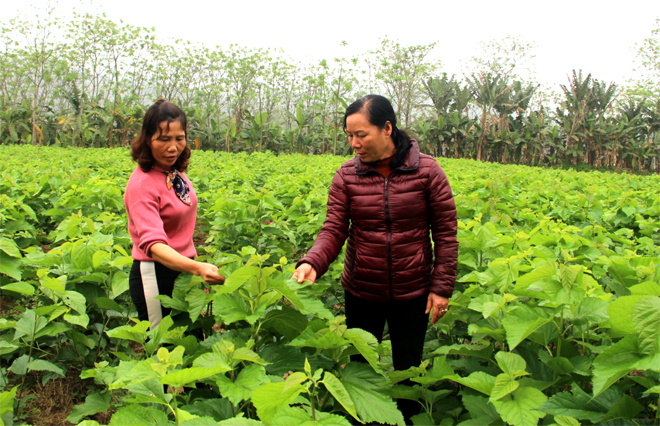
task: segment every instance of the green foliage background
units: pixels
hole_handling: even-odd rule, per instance
[[[343,292],[339,284],[343,254],[318,283],[300,285],[290,280],[294,262],[310,247],[323,221],[328,187],[333,173],[347,157],[194,151],[189,174],[200,200],[197,242],[200,259],[215,262],[228,279],[224,286],[209,287],[190,275],[181,275],[172,298],[159,296],[173,311],[155,331],[136,321],[127,283],[131,247],[123,205],[123,190],[133,167],[126,148],[104,149],[2,146],[3,168],[0,181],[0,284],[5,307],[0,322],[0,414],[5,424],[23,419],[24,393],[37,376],[43,383],[60,378],[73,368],[88,383],[90,394],[69,415],[70,422],[93,425],[88,416],[114,409],[111,424],[342,424],[353,422],[403,424],[393,398],[418,400],[422,412],[412,420],[417,424],[469,425],[592,424],[657,425],[660,388],[660,177],[594,172],[589,173],[483,163],[462,159],[440,160],[452,184],[458,208],[460,242],[458,280],[448,314],[427,331],[423,365],[403,372],[392,371],[388,336],[380,343],[365,331],[346,329],[342,314]],[[350,362],[351,355],[360,353],[367,363]]]
[[[641,45],[638,55],[639,67],[648,71],[642,80],[625,84],[604,82],[574,69],[565,85],[541,88],[532,76],[521,76],[526,61],[533,57],[533,46],[512,36],[486,45],[462,77],[444,75],[441,63],[429,55],[436,44],[407,46],[385,38],[378,47],[357,57],[328,59],[316,64],[295,63],[283,52],[241,47],[209,48],[183,41],[167,42],[156,39],[154,30],[115,22],[103,15],[75,14],[67,23],[55,18],[52,10],[39,18],[14,18],[0,31],[0,143],[89,147],[125,147],[138,132],[145,109],[158,97],[164,97],[184,107],[190,121],[189,136],[197,148],[227,152],[328,153],[344,156],[351,151],[342,134],[342,116],[348,103],[367,93],[380,93],[392,99],[401,124],[419,138],[422,150],[437,157],[476,159],[507,164],[546,165],[566,164],[657,172],[660,168],[660,100],[656,86],[660,80],[659,25]]]

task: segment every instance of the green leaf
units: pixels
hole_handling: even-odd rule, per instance
[[[0,250],[10,257],[17,258],[22,258],[22,255],[18,247],[15,242],[15,241],[8,239],[4,237],[0,237]]]
[[[125,272],[121,271],[116,271],[112,278],[112,299],[115,299],[129,289],[129,283],[128,276]]]
[[[275,290],[281,294],[291,302],[297,309],[303,313],[306,313],[304,304],[295,290],[291,289],[287,283],[283,280],[270,279],[269,282],[269,287]]]
[[[264,367],[257,364],[250,364],[242,370],[238,375],[234,383],[227,376],[217,376],[216,381],[221,395],[231,401],[234,405],[238,405],[241,401],[249,399],[253,391],[259,387],[269,382],[268,377],[266,376]]]
[[[74,406],[70,414],[67,418],[67,421],[74,423],[79,423],[83,417],[90,416],[102,412],[108,411],[110,407],[111,397],[110,393],[106,392],[101,394],[97,393],[86,395],[85,403]]]
[[[65,333],[71,329],[65,324],[61,322],[50,322],[47,326],[42,329],[35,335],[35,339],[45,336],[49,336],[53,337],[61,333]]]
[[[469,304],[468,308],[476,311],[482,313],[484,318],[488,318],[489,317],[506,303],[505,298],[498,294],[488,293],[484,293],[472,299]]]
[[[159,345],[165,336],[169,333],[171,328],[173,325],[173,321],[171,315],[167,315],[160,322],[158,327],[154,329],[147,332],[147,334],[150,338],[148,342],[144,344],[144,348],[148,353],[153,354],[157,350]],[[105,305],[108,306],[113,306],[111,305]],[[115,303],[114,301],[111,302]]]
[[[285,381],[285,385],[282,392],[286,392],[290,388],[294,387],[301,384],[306,381],[309,373],[297,372],[288,375]]]
[[[193,289],[188,292],[185,299],[188,304],[188,310],[192,322],[195,322],[198,318],[203,310],[207,305],[210,299],[206,299],[210,297],[205,291],[199,289]]]
[[[289,406],[293,401],[305,388],[301,385],[291,386],[285,390],[285,382],[280,382],[276,383],[269,383],[262,386],[253,391],[251,398],[253,404],[257,410],[257,414],[260,419],[267,424],[272,423],[274,418],[279,410]]]
[[[12,353],[20,347],[18,346],[13,344],[5,341],[4,340],[0,340],[0,355],[4,355],[7,354]]]
[[[232,405],[230,401],[224,398],[206,398],[204,399],[197,399],[192,404],[183,406],[182,408],[191,413],[201,416],[200,418],[205,419],[210,417],[216,421],[232,418],[234,415],[232,409]]]
[[[529,374],[525,371],[527,366],[525,361],[520,355],[513,353],[500,351],[495,355],[498,365],[504,373],[509,375],[512,379]]]
[[[143,426],[164,425],[168,424],[167,414],[153,407],[144,406],[137,404],[133,404],[126,407],[120,408],[112,417],[108,426],[124,426],[128,425],[135,426]]]
[[[528,387],[520,387],[511,395],[509,395],[497,401],[493,401],[493,404],[504,421],[514,426],[526,426],[538,424],[539,419],[547,415],[537,409],[547,401],[546,396],[540,391],[534,388]]]
[[[204,354],[196,358],[193,362],[193,367],[206,368],[212,368],[218,365],[224,366],[228,371],[232,369],[230,365],[230,361],[228,356],[224,354],[220,354],[213,352]]]
[[[217,296],[213,304],[213,314],[226,324],[231,324],[235,322],[247,319],[250,314],[248,304],[244,298],[237,294],[222,294]],[[253,320],[251,324],[255,324]]]
[[[186,295],[184,291],[178,288],[174,288],[172,297],[165,295],[159,295],[154,298],[160,300],[162,306],[179,311],[184,312],[188,312],[188,304],[185,300]]]
[[[433,352],[433,354],[448,355],[458,355],[470,357],[476,357],[490,360],[493,350],[492,346],[486,342],[486,343],[481,342],[477,344],[463,344],[445,345],[441,346]]]
[[[63,282],[58,279],[53,278],[49,277],[44,277],[43,281],[42,282],[42,286],[55,292],[61,295],[65,295],[65,288]],[[62,277],[65,278],[67,277]]]
[[[180,422],[191,421],[199,418],[199,416],[194,415],[184,410],[177,408],[176,411],[176,417],[179,421]]]
[[[308,357],[313,369],[319,368],[332,369],[335,363],[331,360],[321,355],[315,355],[311,356],[304,354],[299,348],[288,346],[284,346],[280,344],[273,344],[266,347],[260,351],[261,356],[270,364],[266,365],[266,370],[269,374],[281,376],[291,371],[301,371],[304,367],[304,360]]]
[[[316,420],[313,419],[306,411],[301,408],[295,407],[285,407],[277,413],[273,420],[273,425],[280,426],[350,426],[351,424],[343,417],[338,415],[317,411],[315,412]]]
[[[571,362],[567,358],[563,357],[553,357],[548,360],[545,364],[558,374],[569,374],[574,372],[575,368]]]
[[[445,380],[454,376],[454,371],[446,360],[446,356],[442,356],[433,358],[433,366],[421,377],[413,377],[411,380],[425,386],[429,386],[441,380]]]
[[[0,393],[0,419],[2,419],[8,414],[13,412],[13,406],[15,397],[16,397],[18,386],[14,386],[10,391]]]
[[[522,276],[517,279],[515,289],[525,289],[534,283],[543,280],[552,276],[556,274],[557,272],[556,268],[547,266],[549,267],[542,267],[538,268],[531,272]]]
[[[0,287],[3,290],[10,291],[29,296],[33,295],[35,291],[33,286],[31,284],[24,282],[17,282],[11,283]]]
[[[426,412],[422,412],[411,417],[412,425],[416,426],[420,426],[435,425],[436,423],[434,419],[427,413]]]
[[[495,382],[491,391],[489,401],[492,402],[498,400],[511,393],[518,389],[520,384],[517,382],[515,380],[511,375],[505,373],[497,376]]]
[[[571,321],[577,325],[583,325],[588,323],[597,324],[607,320],[609,317],[607,313],[607,310],[609,303],[595,297],[588,297],[581,300],[575,316]]]
[[[85,297],[81,294],[77,292],[73,291],[69,291],[67,290],[62,300],[66,305],[70,307],[76,311],[81,315],[86,313],[86,301]]]
[[[240,360],[247,361],[255,363],[262,365],[266,365],[268,363],[260,357],[253,351],[245,347],[236,349],[233,353],[232,356],[234,360]]]
[[[306,346],[321,349],[336,349],[341,348],[349,344],[349,341],[328,328],[317,330],[317,323],[311,322],[303,333],[288,344],[292,346],[302,347]]]
[[[243,417],[236,417],[230,419],[224,420],[217,423],[216,426],[264,426],[263,422]],[[206,426],[202,424],[198,426]]]
[[[561,415],[569,416],[579,420],[586,420],[590,422],[598,424],[605,416],[612,404],[599,397],[593,398],[582,390],[577,384],[573,384],[570,392],[566,391],[557,393],[551,396],[549,400],[538,409],[542,411],[556,416]]]
[[[655,296],[660,296],[660,286],[657,282],[648,281],[643,283],[633,286],[629,288],[630,292],[634,295]]]
[[[25,375],[28,370],[27,366],[31,358],[26,354],[19,357],[14,360],[8,370],[15,374],[20,375]]]
[[[328,390],[333,396],[344,408],[350,415],[357,419],[357,415],[356,408],[348,392],[340,380],[330,372],[326,371],[324,374],[323,383]]]
[[[200,368],[194,367],[175,371],[164,376],[160,381],[163,384],[171,385],[177,387],[185,386],[197,381],[228,371],[228,369],[223,365],[219,365],[211,368]]]
[[[649,356],[660,353],[660,297],[646,297],[637,302],[634,306],[632,312],[632,316],[635,328],[638,334],[638,342],[640,354]]]
[[[65,314],[63,317],[64,320],[69,323],[74,325],[78,325],[86,329],[88,326],[90,320],[88,315],[86,314],[79,315]]]
[[[184,421],[179,419],[180,423],[178,424],[181,426],[216,426],[222,424],[216,421],[213,417],[205,417],[194,416]],[[236,425],[241,425],[244,423],[238,423],[237,421]],[[257,422],[259,425],[263,426],[263,423]],[[182,412],[184,411],[180,410]]]
[[[631,420],[635,418],[640,412],[644,411],[645,407],[640,404],[634,399],[628,395],[624,395],[616,404],[609,409],[605,416],[604,421],[616,419],[626,419]]]
[[[343,337],[353,344],[354,346],[366,360],[377,373],[382,373],[382,369],[379,363],[378,344],[378,340],[370,333],[358,328],[352,328],[346,330]]]
[[[342,373],[341,381],[348,392],[355,405],[358,416],[364,423],[374,422],[404,425],[404,419],[394,403],[389,396],[391,389],[391,385],[389,381],[382,376],[373,371],[369,365],[352,362],[347,364]]]
[[[466,393],[463,393],[462,399],[464,407],[468,410],[472,419],[484,419],[481,425],[490,424],[494,421],[499,419],[500,417],[495,408],[489,401],[488,398],[478,395],[470,395]]]
[[[112,255],[108,252],[103,250],[98,250],[93,254],[92,261],[92,265],[93,269],[96,269],[100,267],[105,259],[109,259]]]
[[[115,301],[105,297],[98,297],[94,299],[97,306],[102,310],[111,310],[122,313],[126,313],[126,308],[120,305]],[[163,324],[161,323],[159,327]]]
[[[526,338],[541,327],[552,320],[552,318],[547,318],[541,314],[543,311],[539,308],[531,308],[525,305],[519,305],[516,309],[505,314],[503,319],[502,324],[507,334],[507,342],[509,345],[509,350],[512,350]]]
[[[0,274],[4,274],[16,280],[16,281],[20,281],[22,277],[21,269],[23,261],[19,258],[15,258],[8,255],[3,251],[0,251]]]
[[[43,360],[37,359],[29,362],[27,365],[28,371],[49,371],[54,373],[60,376],[64,377],[64,372],[61,368],[50,362]]]
[[[238,269],[231,274],[226,280],[224,284],[220,286],[216,286],[215,288],[218,293],[231,293],[240,287],[249,279],[256,276],[259,272],[259,268],[255,266],[245,266]]]
[[[147,337],[147,330],[150,326],[150,323],[147,321],[141,321],[133,326],[127,325],[118,327],[111,330],[106,331],[106,333],[109,337],[121,339],[130,340],[140,343],[144,343]]]
[[[637,333],[633,322],[632,315],[633,308],[637,302],[649,296],[625,296],[619,297],[608,305],[607,312],[610,319],[613,337],[622,336]]]
[[[98,249],[95,246],[82,243],[74,247],[71,253],[71,259],[76,267],[83,270],[91,270],[93,266],[93,257]]]
[[[38,332],[44,328],[48,323],[47,319],[41,316],[37,316],[33,310],[26,310],[16,324],[15,329],[14,341],[24,336],[27,336],[30,342],[34,341]]]
[[[638,341],[636,336],[630,334],[612,346],[604,350],[593,362],[593,392],[595,397],[599,395],[618,380],[626,375],[633,370],[637,369],[642,370],[650,369],[654,366],[660,365],[660,353],[656,353],[649,356],[645,357],[639,353]]]
[[[448,379],[458,383],[464,386],[469,387],[490,396],[490,395],[495,384],[496,378],[486,373],[480,371],[472,372],[469,376],[463,378],[457,375],[451,377]]]
[[[334,314],[330,310],[326,308],[322,301],[318,299],[314,299],[307,297],[300,297],[300,301],[302,302],[303,306],[301,312],[305,314],[310,314],[323,319],[330,321],[334,320]],[[290,293],[289,296],[284,296],[290,300]]]
[[[272,329],[285,336],[290,341],[300,334],[307,326],[308,322],[307,317],[298,311],[285,305],[281,310],[275,309],[268,312],[261,326],[267,329]]]
[[[554,416],[554,420],[557,425],[562,426],[580,426],[581,424],[578,420],[574,418],[569,416],[557,415],[558,416]]]

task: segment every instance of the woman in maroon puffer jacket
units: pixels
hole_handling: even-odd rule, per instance
[[[345,289],[347,327],[361,328],[374,334],[380,341],[387,321],[392,345],[394,369],[403,370],[420,364],[429,312],[433,312],[431,322],[435,323],[447,311],[455,280],[458,248],[456,210],[452,192],[445,174],[434,158],[420,153],[417,142],[396,127],[396,116],[390,102],[380,95],[367,95],[348,106],[344,119],[344,130],[357,157],[342,165],[333,178],[328,199],[326,220],[311,250],[298,263],[293,279],[313,281],[326,272],[348,238],[342,284]]]

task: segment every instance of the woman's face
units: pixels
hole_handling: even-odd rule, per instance
[[[359,112],[348,116],[346,119],[346,127],[345,132],[347,135],[351,146],[363,162],[371,163],[388,157],[392,155],[394,151],[394,144],[391,137],[392,129],[392,124],[388,121],[382,129],[370,123],[366,116],[363,113]]]
[[[186,136],[180,122],[177,120],[169,123],[169,131],[168,128],[168,122],[164,121],[159,124],[159,130],[148,144],[151,149],[152,155],[155,161],[155,164],[167,170],[174,165],[186,146]]]

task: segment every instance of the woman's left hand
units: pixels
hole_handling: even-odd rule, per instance
[[[426,311],[425,313],[427,314],[432,311],[431,323],[435,324],[438,319],[442,318],[447,311],[449,302],[447,298],[443,297],[432,292],[429,293]]]

